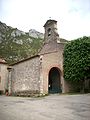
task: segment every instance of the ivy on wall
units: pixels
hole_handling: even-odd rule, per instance
[[[86,79],[90,79],[90,37],[86,37],[86,36],[82,38],[79,38],[75,40],[69,42],[65,45],[64,54],[64,77],[66,81],[73,82],[73,84],[76,83],[80,83],[82,86],[83,89],[83,84]]]

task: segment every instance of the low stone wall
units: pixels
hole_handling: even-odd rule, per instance
[[[28,97],[39,96],[40,92],[41,91],[35,90],[37,91],[33,90],[29,91],[31,90],[23,90],[25,91],[20,91],[12,93],[13,96],[23,96]]]

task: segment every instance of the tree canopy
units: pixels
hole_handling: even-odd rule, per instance
[[[90,78],[90,37],[82,37],[84,38],[79,38],[75,40],[69,42],[65,45],[64,54],[64,76],[65,80],[70,81],[77,82],[81,80],[84,80]]]

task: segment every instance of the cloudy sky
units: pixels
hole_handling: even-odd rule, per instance
[[[43,26],[44,24],[49,18],[54,19],[58,21],[58,32],[60,36],[61,37],[69,40],[84,36],[90,36],[90,0],[0,0],[0,20],[10,26],[17,28],[26,32],[28,32],[30,28],[31,29],[35,29],[40,32],[44,32]]]

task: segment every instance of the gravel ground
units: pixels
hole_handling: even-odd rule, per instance
[[[90,94],[76,95],[65,95],[54,94],[44,97],[33,98],[27,97],[14,97],[0,96],[0,120],[90,120]]]

